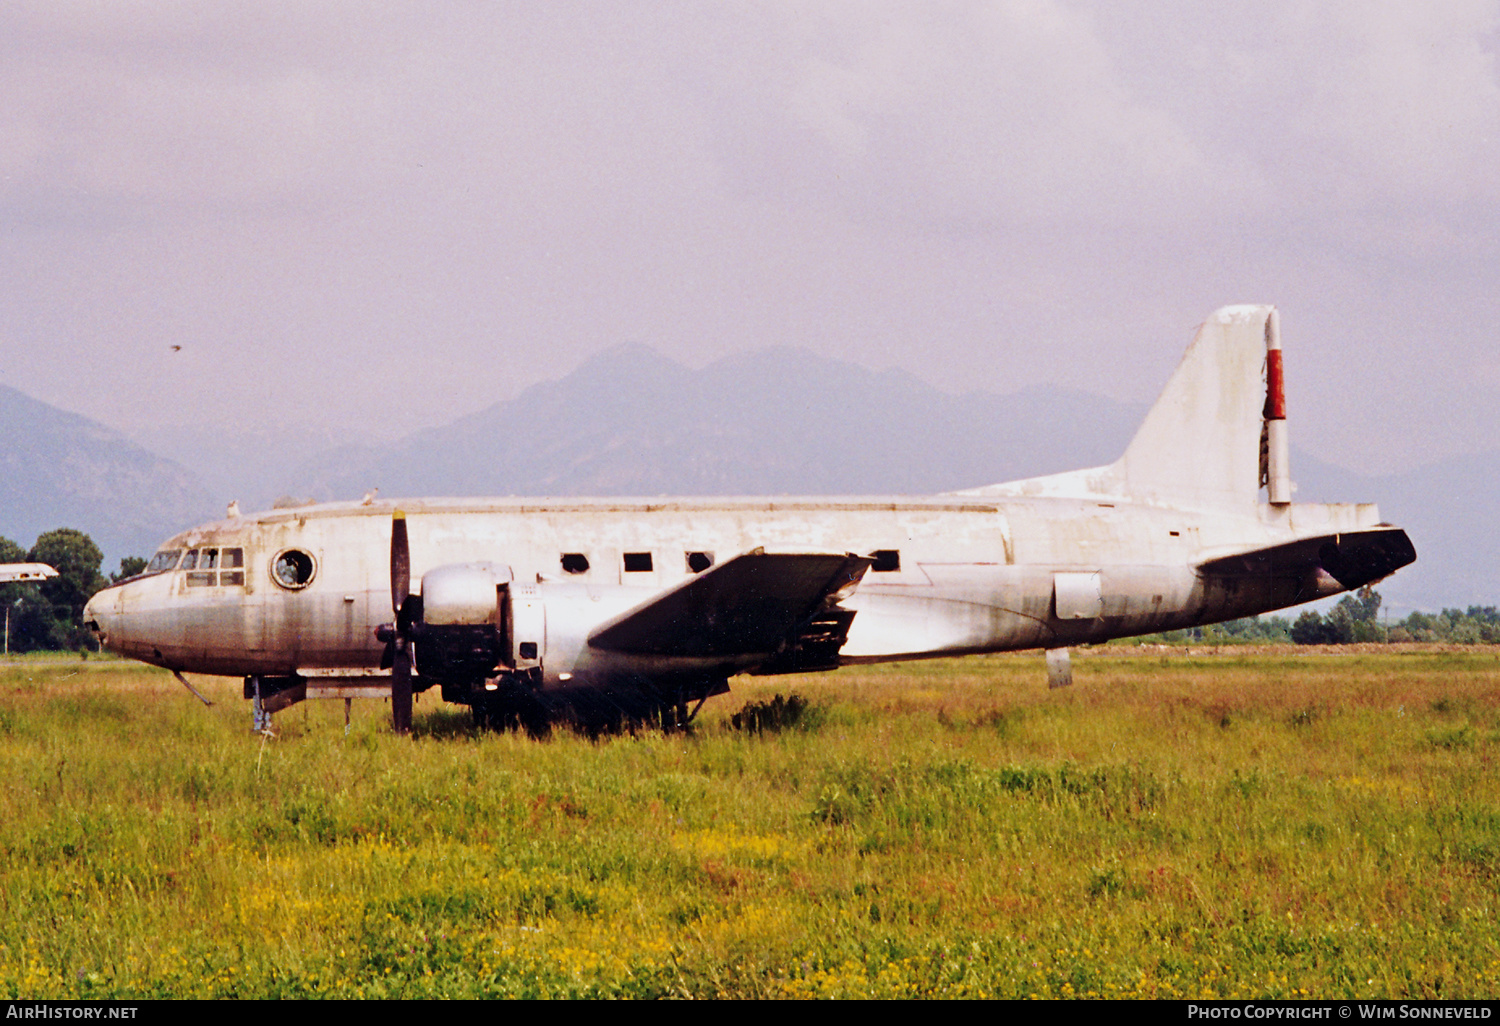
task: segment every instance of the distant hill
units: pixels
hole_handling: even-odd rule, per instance
[[[377,485],[384,495],[927,494],[1112,460],[1128,438],[1143,411],[1084,393],[1042,386],[1006,396],[972,392],[954,396],[900,371],[874,372],[795,349],[773,349],[733,356],[694,371],[637,344],[605,351],[562,379],[533,386],[518,397],[441,427],[415,434],[383,450],[345,447],[302,466],[284,490],[324,498],[352,498]]]
[[[29,549],[40,533],[67,525],[87,532],[106,554],[105,571],[117,568],[121,555],[149,555],[167,534],[216,513],[201,483],[183,467],[145,450],[110,428],[31,398],[11,388],[0,385],[0,505],[0,534]]]
[[[1471,605],[1500,605],[1500,536],[1496,530],[1496,510],[1500,500],[1500,450],[1457,457],[1395,475],[1364,477],[1295,452],[1292,462],[1297,502],[1377,501],[1383,518],[1407,530],[1418,555],[1417,562],[1377,586],[1393,616],[1403,616],[1414,608],[1435,611],[1443,607],[1466,608]]]

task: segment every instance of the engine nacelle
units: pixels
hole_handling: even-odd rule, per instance
[[[588,647],[589,633],[601,623],[641,602],[651,592],[637,587],[602,587],[555,581],[517,582],[508,566],[494,563],[465,563],[437,567],[422,576],[421,611],[412,627],[417,673],[427,681],[453,685],[444,692],[457,694],[500,675],[529,680],[532,686],[551,687],[592,674],[616,675],[642,669],[631,664],[631,658],[605,654],[603,663]]]
[[[503,564],[487,563],[448,564],[427,572],[422,578],[422,622],[428,626],[479,625],[503,626],[504,596],[513,580],[511,569]]]
[[[513,576],[509,566],[493,563],[449,564],[427,572],[422,579],[421,620],[413,626],[417,672],[423,677],[436,681],[465,682],[485,679],[500,669],[514,668],[515,662],[512,640],[511,588]]]

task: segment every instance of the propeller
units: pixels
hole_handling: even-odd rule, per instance
[[[391,670],[391,695],[393,728],[398,735],[410,733],[412,708],[412,690],[411,683],[413,626],[421,616],[421,598],[410,593],[410,557],[406,519],[403,511],[398,509],[393,512],[390,561],[392,606],[395,622],[382,625],[376,630],[376,638],[386,643],[379,667]]]

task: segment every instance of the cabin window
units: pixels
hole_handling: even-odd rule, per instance
[[[216,583],[216,573],[209,571],[191,571],[186,574],[186,583],[190,587],[214,586]]]
[[[582,553],[562,553],[560,559],[562,571],[569,574],[584,574],[590,569],[590,564],[586,555]]]
[[[280,586],[289,590],[298,590],[307,586],[311,581],[315,573],[315,563],[311,555],[301,550],[289,549],[278,554],[272,562],[271,571],[272,579]]]
[[[870,569],[875,572],[896,572],[900,570],[900,557],[899,550],[877,550],[870,554],[874,562]]]
[[[624,571],[628,573],[647,573],[653,570],[652,552],[628,552],[623,554],[623,563]]]
[[[187,551],[179,568],[183,570],[192,570],[196,569],[198,564],[199,552],[197,549]]]
[[[236,569],[243,568],[243,548],[226,548],[221,551],[220,566],[225,569]]]
[[[701,573],[714,565],[714,553],[705,551],[694,551],[685,553],[686,567],[689,572],[695,574]]]

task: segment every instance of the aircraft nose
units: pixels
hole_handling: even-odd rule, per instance
[[[111,642],[118,620],[119,587],[110,587],[98,593],[88,600],[83,610],[83,619],[86,626],[95,636],[102,647],[112,648]]]

